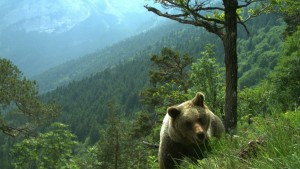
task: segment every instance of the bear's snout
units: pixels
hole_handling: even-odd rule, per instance
[[[202,141],[203,140],[205,139],[205,133],[201,125],[199,124],[195,124],[194,127],[194,131],[196,135],[197,138]]]
[[[205,138],[205,133],[203,132],[199,132],[201,133],[197,133],[197,138],[200,140],[204,140]]]

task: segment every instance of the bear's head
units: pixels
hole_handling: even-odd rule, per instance
[[[167,112],[170,117],[169,122],[169,135],[171,139],[175,141],[186,145],[195,144],[202,144],[207,140],[209,136],[207,131],[208,131],[210,123],[210,110],[205,106],[204,101],[204,95],[201,93],[197,93],[193,99],[180,104],[180,105],[173,106],[168,108]]]

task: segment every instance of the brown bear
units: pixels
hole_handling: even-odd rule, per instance
[[[160,169],[172,169],[176,167],[184,157],[188,157],[194,161],[204,158],[204,152],[209,150],[208,139],[211,137],[215,137],[220,138],[224,131],[224,126],[222,122],[219,117],[212,113],[204,103],[204,95],[199,92],[193,99],[171,107],[167,108],[167,113],[164,118],[160,133],[159,157],[159,161]]]

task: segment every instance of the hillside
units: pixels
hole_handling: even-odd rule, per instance
[[[111,67],[126,60],[127,60],[139,51],[140,51],[154,43],[159,41],[162,37],[167,36],[172,32],[182,29],[182,25],[167,22],[167,23],[145,32],[139,34],[133,37],[129,38],[110,46],[98,51],[89,54],[81,57],[75,60],[70,61],[55,67],[39,75],[32,78],[38,82],[39,86],[39,92],[43,93],[50,90],[54,90],[57,86],[61,86],[66,84],[74,80],[79,80],[85,77],[102,71],[107,68]]]

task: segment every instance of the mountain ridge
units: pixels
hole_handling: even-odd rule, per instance
[[[28,78],[40,74],[48,69],[67,61],[106,47],[121,40],[142,32],[145,28],[145,23],[149,23],[148,27],[152,27],[151,23],[155,23],[158,19],[145,10],[141,3],[133,4],[137,1],[125,2],[121,3],[117,0],[105,1],[105,3],[101,0],[79,0],[75,2],[71,0],[59,1],[41,0],[37,1],[31,0],[2,0],[0,7],[0,57],[4,57],[12,61]],[[112,12],[120,9],[120,14]],[[132,6],[123,6],[124,3]],[[129,8],[136,9],[130,12]]]
[[[39,91],[42,93],[55,89],[58,86],[64,85],[73,80],[79,80],[84,77],[89,76],[95,73],[99,72],[116,64],[126,60],[133,56],[136,52],[141,50],[150,45],[159,41],[163,36],[167,36],[170,32],[183,28],[184,26],[177,23],[171,22],[167,22],[167,23],[134,36],[123,40],[110,46],[106,47],[102,49],[69,61],[52,68],[36,76],[33,76],[32,79],[37,81],[39,85]],[[161,29],[166,30],[161,32]]]

